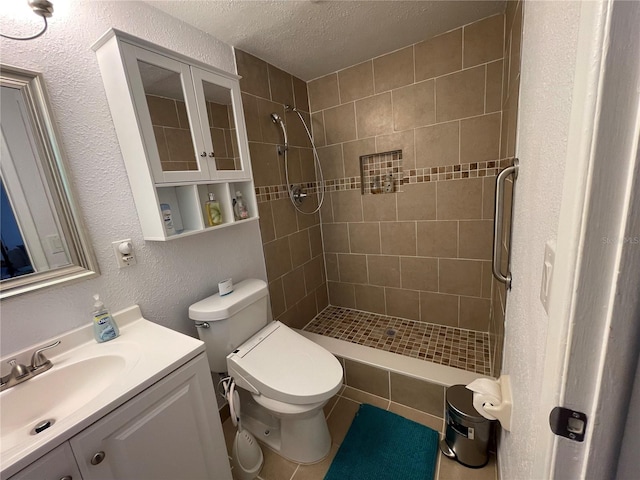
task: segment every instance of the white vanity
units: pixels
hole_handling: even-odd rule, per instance
[[[122,330],[120,337],[100,345],[94,341],[91,324],[3,359],[3,364],[15,357],[18,363],[28,364],[31,353],[38,347],[60,339],[62,344],[45,352],[54,365],[50,370],[0,393],[0,460],[2,480],[40,480],[173,479],[232,479],[209,368],[201,341],[145,320],[136,305],[113,315]],[[33,428],[47,421],[51,423],[36,435]]]

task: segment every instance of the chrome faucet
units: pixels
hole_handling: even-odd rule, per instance
[[[59,340],[51,344],[43,347],[34,351],[31,360],[31,365],[27,366],[17,363],[17,358],[7,361],[11,367],[11,372],[7,375],[0,378],[0,391],[3,391],[21,383],[50,369],[54,364],[44,356],[43,352],[58,345],[62,342]]]

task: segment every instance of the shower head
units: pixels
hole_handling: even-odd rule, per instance
[[[285,152],[288,148],[288,141],[286,128],[284,122],[282,118],[279,114],[274,112],[270,114],[271,120],[273,123],[279,125],[283,133],[284,147]]]
[[[278,124],[282,122],[282,119],[279,114],[278,114],[274,112],[270,114],[271,119],[274,124]]]

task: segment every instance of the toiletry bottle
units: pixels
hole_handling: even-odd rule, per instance
[[[165,228],[167,235],[172,235],[176,233],[173,223],[171,209],[169,204],[164,203],[160,205],[164,222]]]
[[[221,210],[219,202],[215,200],[215,195],[212,193],[208,193],[209,199],[205,204],[205,210],[209,226],[214,226],[219,225],[223,223]]]
[[[98,294],[93,296],[95,301],[94,305],[93,318],[94,335],[97,342],[102,343],[116,338],[119,334],[119,330],[113,318],[108,310],[100,299]]]
[[[240,220],[249,218],[249,213],[243,199],[241,191],[236,191],[236,197],[234,205],[234,211],[236,220]]]

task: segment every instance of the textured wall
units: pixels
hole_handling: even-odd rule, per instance
[[[146,317],[176,330],[195,335],[195,330],[188,318],[188,305],[217,290],[217,281],[230,276],[237,280],[249,277],[266,278],[259,231],[257,222],[164,243],[144,242],[94,52],[89,47],[110,28],[114,27],[230,72],[235,71],[233,53],[229,46],[146,5],[135,2],[81,2],[71,1],[58,3],[47,34],[36,40],[22,42],[0,39],[2,62],[42,72],[51,102],[78,202],[101,269],[101,276],[95,279],[61,287],[55,287],[2,301],[1,340],[2,356],[89,322],[93,302],[91,294],[100,292],[109,308],[116,310],[138,303]],[[138,266],[117,270],[110,242],[131,237],[138,257]],[[14,25],[3,16],[2,31],[20,33],[22,25]]]

